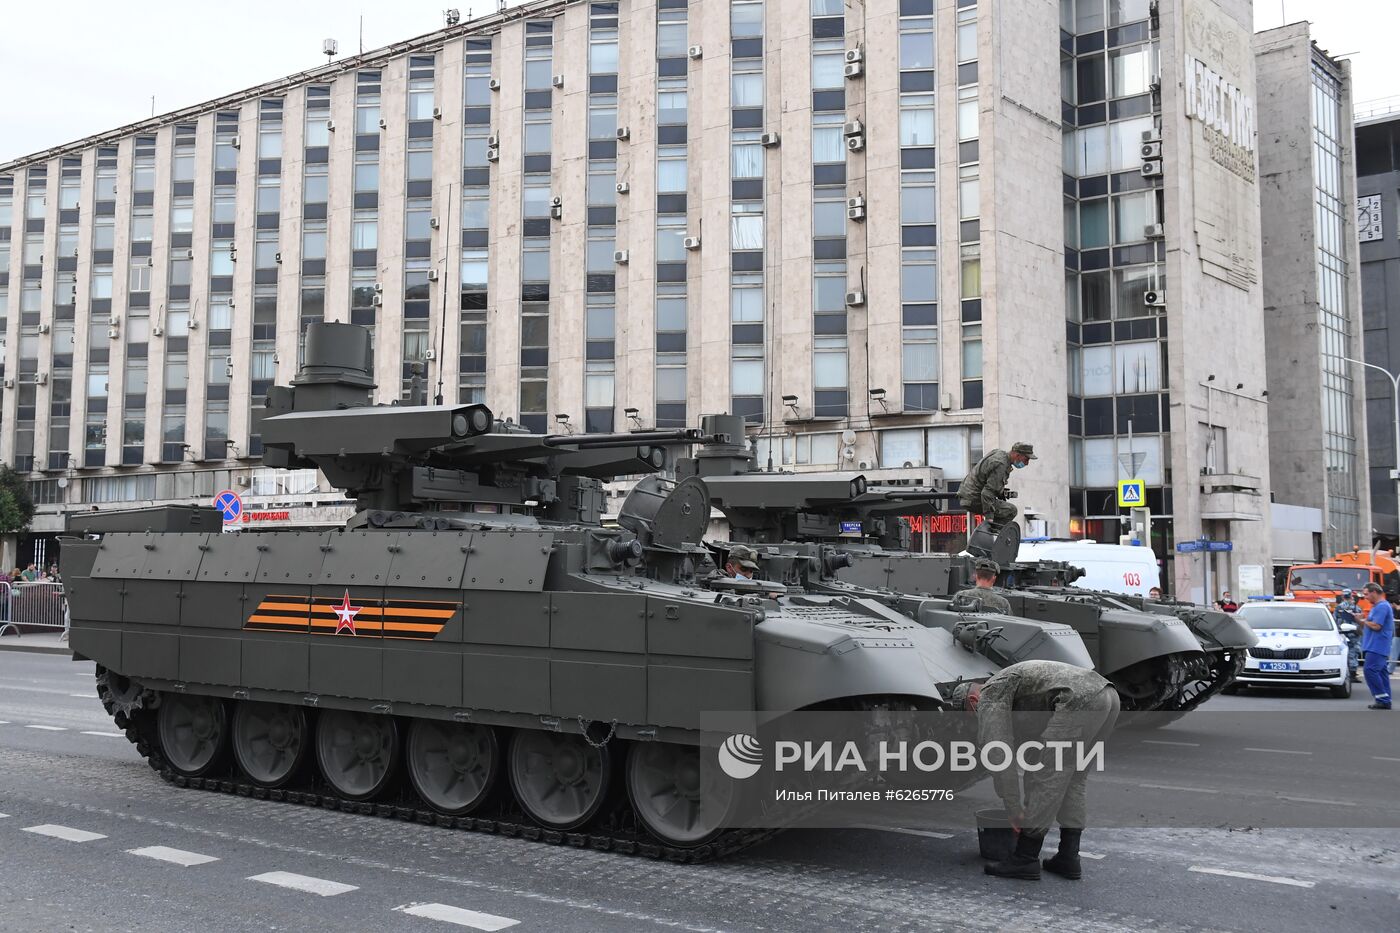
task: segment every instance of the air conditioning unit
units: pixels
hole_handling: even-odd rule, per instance
[[[432,113],[433,119],[442,120],[442,111],[440,107],[434,107]]]
[[[424,359],[428,361],[432,361],[436,359],[436,352],[430,348],[424,351]]]
[[[617,128],[615,132],[615,138],[620,141],[624,141],[630,139],[630,128],[624,125]]]
[[[440,220],[436,217],[430,217],[429,225],[431,229],[438,229],[440,226]]]
[[[618,194],[627,194],[630,190],[629,183],[624,181],[616,182],[615,189]]]
[[[760,140],[760,144],[764,147],[772,148],[780,145],[780,135],[776,132],[769,132],[761,135]]]
[[[552,87],[557,88],[563,88],[564,84],[564,76],[561,74],[554,74],[551,80]]]
[[[918,465],[914,461],[910,460],[906,460],[901,463],[902,468],[909,469],[914,468]]]
[[[703,55],[703,49],[701,45],[693,45],[688,48],[687,54],[690,59],[695,60],[701,59]]]
[[[1144,292],[1144,302],[1147,307],[1165,307],[1166,301],[1165,289],[1152,289]]]
[[[873,469],[875,465],[870,461],[863,460],[858,462],[857,468],[862,471]]]
[[[382,282],[376,282],[374,285],[374,291],[378,294],[383,292],[384,288]]]
[[[945,392],[939,394],[939,409],[947,412],[953,408],[953,397],[951,392]]]
[[[864,220],[866,216],[866,206],[864,196],[856,196],[847,199],[847,216],[849,220],[857,221]]]
[[[1160,140],[1147,140],[1142,143],[1140,149],[1141,157],[1146,160],[1149,159],[1161,159],[1162,153],[1162,145]]]
[[[629,250],[616,250],[613,255],[613,259],[616,264],[625,265],[629,262]]]
[[[378,127],[382,130],[387,128],[387,123],[386,119],[381,117],[378,121]]]
[[[118,339],[120,335],[119,329],[116,327],[109,327],[107,334],[110,339]]]
[[[556,196],[551,199],[551,205],[550,214],[553,219],[561,219],[563,211],[562,208],[562,197]]]
[[[40,372],[36,374],[36,381],[38,385],[46,385],[48,382],[48,374],[45,372]]]
[[[862,151],[865,147],[865,137],[862,135],[846,136],[846,146],[848,150],[853,152]]]
[[[15,380],[12,378],[5,378],[3,382],[3,387],[6,389],[11,389],[15,388]]]
[[[275,263],[280,264],[282,263],[282,253],[279,251],[274,253],[274,259]]]
[[[862,290],[859,289],[846,292],[845,303],[847,307],[855,307],[864,306],[866,302],[866,293]]]
[[[439,280],[439,271],[435,269],[429,269],[427,275],[428,281],[435,282]]]
[[[501,84],[499,79],[493,77],[488,80],[488,88],[493,91],[499,91]]]
[[[372,299],[372,304],[375,306],[382,306],[383,302],[382,295],[375,294]]]
[[[46,323],[42,323],[38,325],[38,334],[46,334],[50,332],[50,325]]]
[[[1151,239],[1158,239],[1164,237],[1164,225],[1161,223],[1154,223],[1152,224],[1147,224],[1144,229],[1144,237]]]
[[[697,236],[688,236],[683,239],[683,245],[684,249],[692,251],[700,249],[701,243],[701,239]]]
[[[498,134],[492,134],[487,137],[486,145],[490,148],[499,148],[500,143]]]
[[[328,132],[335,132],[336,128],[333,120],[328,119],[326,122],[326,128]]]
[[[862,120],[856,119],[843,124],[843,135],[848,137],[862,135],[864,134],[864,126]]]
[[[1141,175],[1144,177],[1161,177],[1163,172],[1161,159],[1145,160],[1141,167]]]
[[[241,147],[241,135],[235,135],[231,137],[230,142],[233,148],[237,149]]]
[[[851,62],[843,66],[843,74],[845,78],[852,79],[861,77],[863,73],[863,63],[859,62]]]
[[[488,162],[495,162],[499,160],[499,148],[489,147],[486,152],[486,158]]]
[[[163,336],[163,329],[160,325],[156,325],[152,327],[151,333],[153,337],[158,337]]]
[[[199,321],[194,319],[190,319],[187,326],[189,330],[198,330],[200,326]],[[230,308],[232,308],[232,304],[230,304]]]

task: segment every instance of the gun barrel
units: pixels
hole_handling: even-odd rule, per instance
[[[687,444],[722,443],[727,435],[707,435],[696,429],[677,429],[636,432],[624,432],[607,434],[551,435],[538,439],[539,443],[547,447],[575,447],[579,449],[621,447],[654,444],[677,443]]]

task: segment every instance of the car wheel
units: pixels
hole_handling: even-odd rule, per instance
[[[1350,679],[1346,678],[1341,685],[1334,685],[1329,687],[1332,698],[1345,699],[1350,697],[1352,693],[1352,683]]]

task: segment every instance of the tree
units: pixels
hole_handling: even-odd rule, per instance
[[[21,532],[29,526],[34,513],[34,504],[25,481],[8,465],[0,464],[0,534],[11,534]]]

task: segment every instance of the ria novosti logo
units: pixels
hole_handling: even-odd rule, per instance
[[[757,739],[751,735],[743,733],[736,733],[727,738],[718,750],[718,761],[723,772],[732,779],[739,780],[750,778],[760,770],[763,762],[763,749]]]

